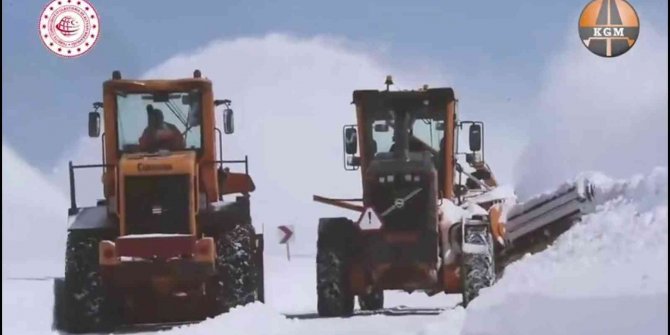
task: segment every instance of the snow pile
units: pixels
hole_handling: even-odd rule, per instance
[[[451,223],[459,222],[464,216],[469,217],[473,215],[488,215],[488,212],[481,207],[480,204],[495,201],[503,201],[503,209],[516,203],[516,196],[511,185],[501,185],[489,191],[466,199],[466,201],[460,206],[445,198],[440,200],[439,208],[446,216],[447,221]]]
[[[470,305],[464,327],[464,334],[495,334],[499,333],[520,334],[540,333],[545,334],[658,334],[667,332],[668,294],[668,257],[667,168],[656,168],[648,176],[639,175],[625,181],[614,181],[600,174],[592,173],[580,175],[595,183],[597,209],[595,213],[585,216],[582,222],[558,238],[554,245],[543,252],[525,258],[507,267],[504,277],[493,287],[483,290],[481,296]]]
[[[457,205],[449,199],[443,199],[439,209],[444,213],[446,218],[449,223],[454,223],[459,222],[466,213],[465,209]]]

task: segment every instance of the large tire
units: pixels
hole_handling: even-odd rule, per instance
[[[383,290],[377,290],[379,291],[374,291],[369,294],[363,295],[358,295],[358,300],[361,310],[371,311],[383,309],[384,301],[384,294]]]
[[[243,224],[215,235],[216,253],[216,272],[211,286],[215,307],[214,314],[220,314],[228,311],[233,307],[245,305],[258,299],[258,290],[256,270],[254,265],[252,239],[254,235],[254,228],[249,224]]]
[[[470,225],[466,224],[463,230],[465,243],[471,244],[482,247],[483,252],[479,252],[467,253],[464,249],[461,268],[462,285],[463,289],[462,296],[463,306],[466,307],[474,299],[478,296],[481,289],[492,286],[496,280],[494,250],[494,245],[493,238],[488,225],[484,224]]]
[[[320,219],[319,234],[317,246],[317,283],[318,315],[328,317],[352,316],[354,308],[354,296],[350,289],[349,276],[351,235],[351,222],[345,219]]]
[[[103,286],[99,268],[98,246],[103,237],[98,231],[71,231],[68,236],[67,242],[65,276],[64,281],[63,308],[62,315],[64,319],[63,325],[70,333],[79,333],[112,330],[119,315],[111,298]]]

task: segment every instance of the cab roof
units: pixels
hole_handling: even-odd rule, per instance
[[[366,109],[372,108],[373,109],[384,107],[397,109],[404,108],[411,108],[425,106],[436,108],[440,108],[455,100],[455,95],[452,88],[431,88],[423,90],[392,91],[382,90],[357,90],[353,92],[353,103]]]

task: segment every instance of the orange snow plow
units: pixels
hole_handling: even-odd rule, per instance
[[[593,190],[587,185],[581,188],[573,185],[547,197],[522,205],[514,205],[514,194],[502,192],[492,171],[484,159],[484,123],[476,121],[463,121],[458,119],[456,94],[452,88],[428,88],[406,91],[390,91],[393,82],[389,75],[386,81],[386,90],[358,90],[353,93],[357,123],[343,128],[345,170],[360,171],[364,193],[360,199],[337,199],[315,196],[314,201],[354,211],[353,217],[323,218],[319,219],[317,250],[317,279],[318,311],[321,316],[343,316],[353,314],[355,296],[362,310],[378,310],[384,307],[384,290],[423,291],[430,295],[441,292],[462,294],[465,306],[474,299],[482,288],[492,286],[506,264],[519,254],[532,249],[524,243],[534,242],[541,236],[555,236],[589,210]],[[467,128],[468,147],[463,149],[458,140],[463,128]]]

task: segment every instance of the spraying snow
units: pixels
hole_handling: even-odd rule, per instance
[[[592,55],[578,43],[574,43],[574,34],[571,30],[566,41],[566,48],[550,60],[542,87],[529,115],[532,126],[527,140],[528,145],[516,164],[515,171],[516,190],[521,200],[552,187],[569,178],[579,171],[598,170],[617,178],[623,178],[650,167],[667,164],[668,140],[668,51],[667,32],[659,32],[652,22],[646,22],[644,30],[633,49],[624,56],[604,60]]]
[[[2,253],[2,259],[3,277],[34,275],[40,276],[51,275],[62,273],[62,266],[65,253],[65,240],[68,202],[63,194],[45,178],[39,171],[28,164],[11,149],[3,140],[2,147],[2,194],[2,218],[3,222]]]

